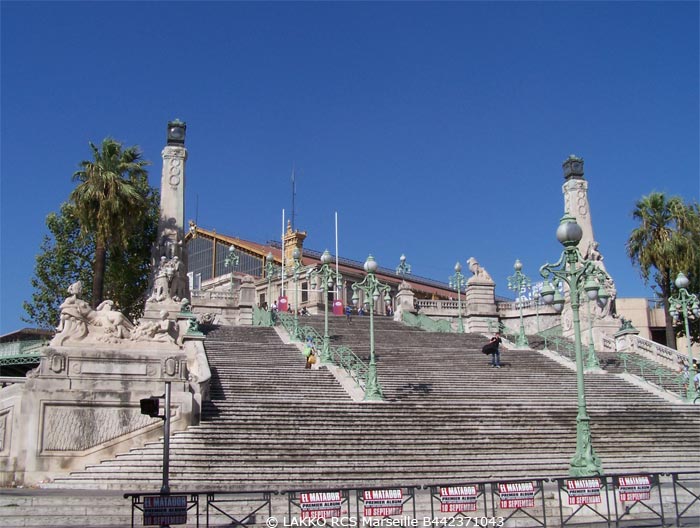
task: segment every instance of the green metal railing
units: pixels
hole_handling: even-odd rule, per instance
[[[37,364],[40,362],[42,349],[49,343],[44,340],[27,340],[25,341],[19,341],[4,343],[0,344],[0,366],[31,364]]]
[[[348,375],[358,386],[364,390],[368,368],[367,363],[359,357],[348,347],[344,345],[336,346],[329,346],[331,363],[343,369]],[[278,313],[276,319],[285,329],[293,340],[304,343],[310,338],[316,350],[321,350],[323,342],[323,336],[313,327],[299,325],[297,329],[297,336],[293,336],[294,328],[294,316],[287,313]]]
[[[426,331],[431,332],[449,333],[453,332],[451,323],[446,320],[434,320],[423,314],[415,314],[405,311],[402,314],[402,322],[408,326],[419,328]]]
[[[261,326],[270,327],[274,326],[275,316],[274,312],[267,310],[265,310],[257,306],[254,306],[253,311],[253,326]]]
[[[275,320],[280,323],[289,335],[292,341],[299,341],[299,336],[295,335],[294,328],[294,318],[291,314],[283,312],[277,312],[276,315]],[[300,330],[299,328],[299,333],[301,333]]]
[[[539,331],[536,335],[544,339],[544,347],[547,348],[549,344],[548,341],[558,338],[562,338],[563,336],[562,325],[558,325]],[[561,340],[555,344],[558,348]]]
[[[661,368],[657,362],[624,352],[616,355],[622,362],[625,373],[633,374],[644,381],[659,388],[664,391],[669,392],[681,398],[685,396],[687,389],[687,384],[692,381],[687,378],[682,374],[673,373],[662,367]],[[673,386],[673,390],[668,388]]]
[[[356,384],[364,390],[368,371],[368,365],[360,358],[347,346],[342,345],[340,346],[330,346],[331,355],[331,359],[334,364],[343,369]]]

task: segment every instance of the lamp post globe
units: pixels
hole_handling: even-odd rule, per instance
[[[331,263],[332,261],[332,257],[329,251],[329,250],[326,249],[323,253],[321,257],[321,260],[322,264],[327,265]]]
[[[556,232],[556,236],[559,242],[567,248],[571,247],[575,248],[582,238],[583,232],[580,226],[572,216],[565,214],[562,218]]]
[[[370,254],[365,262],[363,266],[364,270],[368,273],[375,273],[378,266],[377,262],[376,261],[372,255]]]

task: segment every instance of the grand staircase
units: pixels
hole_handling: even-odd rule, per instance
[[[204,405],[202,423],[171,437],[170,485],[173,490],[279,490],[312,488],[442,484],[516,478],[565,476],[576,445],[577,394],[575,372],[533,350],[502,351],[503,369],[490,368],[488,357],[480,353],[484,336],[429,333],[409,328],[384,317],[375,317],[375,338],[378,373],[386,401],[378,403],[355,403],[328,369],[304,370],[304,358],[295,345],[284,345],[273,328],[221,327],[209,330],[205,344],[212,371],[211,400]],[[700,406],[671,404],[609,373],[586,374],[586,389],[594,446],[607,474],[643,471],[650,472],[700,470]],[[63,488],[158,490],[161,482],[162,442],[154,442],[55,481],[54,485]],[[359,357],[369,358],[369,317],[354,317],[350,322],[340,317],[331,318],[331,343],[349,345]],[[323,332],[323,318],[312,315],[300,321]]]

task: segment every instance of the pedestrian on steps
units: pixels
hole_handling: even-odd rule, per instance
[[[314,364],[317,362],[316,356],[314,348],[310,349],[309,354],[307,357],[306,362],[305,369],[311,369]]]
[[[499,346],[502,342],[499,331],[491,338],[491,339],[485,348],[486,348],[491,356],[491,368],[501,368],[500,359],[500,353]]]
[[[311,369],[312,365],[316,363],[316,359],[315,348],[313,340],[311,336],[309,336],[304,346],[304,350],[303,352],[305,356],[306,360],[305,365],[305,369]]]

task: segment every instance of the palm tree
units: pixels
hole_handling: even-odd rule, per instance
[[[666,344],[670,347],[676,348],[676,341],[672,318],[668,308],[668,298],[672,294],[673,282],[678,271],[692,270],[698,258],[698,217],[696,205],[687,206],[679,196],[673,196],[668,199],[664,193],[654,192],[637,201],[632,217],[641,224],[633,230],[627,243],[627,252],[633,263],[639,266],[642,277],[647,284],[653,269],[655,281],[659,288],[665,307]]]
[[[149,163],[142,159],[140,150],[136,147],[122,148],[122,144],[110,138],[105,138],[99,148],[91,142],[89,144],[93,152],[93,159],[80,162],[81,170],[74,173],[73,180],[80,182],[69,197],[76,207],[76,213],[83,231],[94,235],[95,245],[95,254],[93,268],[92,304],[94,308],[103,301],[104,281],[108,248],[125,248],[128,238],[132,235],[133,227],[147,211],[148,202],[139,190],[138,183],[146,180],[148,174],[144,168]]]

